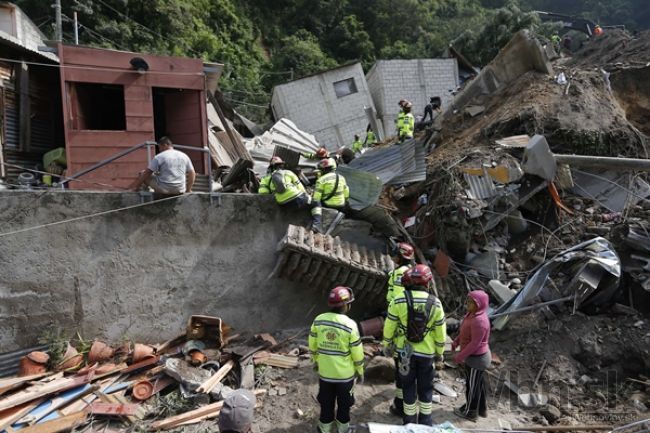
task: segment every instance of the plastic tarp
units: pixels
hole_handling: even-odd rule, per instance
[[[508,302],[493,313],[496,314],[508,313],[533,304],[538,297],[544,302],[575,295],[575,306],[589,309],[609,302],[617,291],[621,274],[621,262],[615,250],[608,240],[601,237],[597,237],[591,240],[586,241],[562,252],[540,266],[519,292]],[[550,280],[561,272],[572,277],[568,284],[546,285]],[[503,329],[511,315],[506,314],[494,319],[493,325],[497,329]]]
[[[350,200],[349,198],[350,207],[355,210],[362,210],[374,204],[378,201],[380,195],[383,187],[380,179],[375,174],[356,169],[346,166],[339,166],[336,171],[345,178],[350,190]]]
[[[456,427],[451,422],[447,421],[443,423],[431,426],[427,426],[418,424],[397,425],[393,425],[368,422],[368,429],[370,433],[462,433],[462,431]]]

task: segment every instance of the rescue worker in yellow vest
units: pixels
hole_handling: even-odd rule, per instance
[[[377,139],[373,130],[372,130],[370,125],[368,125],[366,132],[366,136],[364,142],[364,147],[373,147],[376,143],[377,145]]]
[[[445,317],[441,302],[430,293],[429,287],[433,281],[433,274],[428,266],[419,264],[406,272],[402,279],[405,285],[404,293],[392,301],[389,307],[383,331],[383,343],[387,356],[397,352],[399,361],[398,372],[402,382],[404,399],[403,404],[403,424],[414,423],[432,426],[432,403],[434,368],[443,369],[443,357],[446,334]]]
[[[351,146],[351,150],[356,154],[360,154],[364,147],[365,146],[361,143],[359,135],[354,134],[354,140]]]
[[[323,173],[317,180],[314,189],[312,200],[312,229],[318,232],[322,232],[322,206],[342,211],[346,209],[349,197],[349,189],[346,181],[344,177],[335,172],[337,167],[336,162],[331,158],[321,160],[318,164],[318,169]]]
[[[274,194],[277,204],[284,206],[293,206],[301,209],[309,206],[311,201],[297,175],[290,170],[284,169],[284,162],[279,156],[273,156],[270,161],[268,174],[260,180],[259,194]]]
[[[402,108],[396,120],[396,129],[400,144],[406,140],[413,138],[414,131],[415,127],[415,120],[413,114],[411,113],[412,107],[412,103],[408,101],[403,100],[399,102]]]
[[[409,244],[405,242],[397,243],[396,253],[392,258],[397,267],[388,273],[388,280],[386,298],[387,308],[395,298],[403,294],[404,290],[403,281],[403,276],[414,264],[414,248]],[[394,401],[390,408],[390,412],[398,416],[403,416],[403,392],[401,379],[398,373],[398,359],[394,353],[393,356],[395,364],[395,385],[396,387]]]
[[[349,429],[350,415],[350,409],[354,403],[354,391],[355,378],[363,383],[364,365],[364,355],[357,324],[346,315],[354,298],[352,290],[348,287],[338,286],[331,290],[328,297],[328,304],[331,312],[323,313],[316,317],[311,327],[308,342],[312,359],[315,363],[319,376],[319,390],[317,399],[321,406],[319,421],[317,429],[317,433],[330,433],[335,420],[337,433],[347,433]]]

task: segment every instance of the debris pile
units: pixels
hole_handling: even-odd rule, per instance
[[[291,369],[298,366],[299,356],[305,353],[296,349],[288,353],[277,353],[290,341],[299,336],[301,332],[279,342],[270,334],[246,335],[231,335],[231,329],[217,317],[195,315],[190,317],[185,332],[172,340],[154,346],[126,341],[113,346],[98,340],[90,342],[78,338],[73,345],[61,339],[49,341],[47,349],[29,352],[20,359],[17,376],[0,380],[0,432],[13,430],[46,432],[68,430],[86,423],[92,423],[93,428],[131,426],[153,430],[165,430],[197,423],[218,417],[224,399],[237,388],[252,389],[258,397],[268,391],[255,386],[263,383],[263,372],[270,367]]]

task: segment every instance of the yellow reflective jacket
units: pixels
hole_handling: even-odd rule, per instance
[[[334,172],[330,172],[318,178],[315,187],[313,197],[313,202],[322,203],[326,207],[340,207],[344,206],[349,198],[349,189],[346,181],[344,177]],[[338,186],[336,192],[332,195],[336,182],[337,175],[338,177]]]
[[[271,194],[270,184],[271,182],[271,174],[268,174],[261,178],[260,183],[258,190],[258,194]]]
[[[446,337],[446,327],[444,311],[441,303],[436,297],[427,326],[428,331],[425,335],[424,340],[420,342],[408,342],[413,349],[413,354],[418,356],[431,358],[435,355],[443,356]],[[395,298],[389,306],[386,320],[384,325],[383,334],[383,344],[386,346],[394,345],[397,350],[403,349],[406,343],[406,331],[408,320],[408,308],[406,296],[403,292],[400,296]],[[428,297],[433,296],[425,291],[417,290],[410,290],[413,297],[415,309],[425,308]]]
[[[351,150],[356,153],[360,153],[363,148],[363,145],[360,140],[356,140],[352,143],[351,148]]]
[[[402,111],[398,114],[396,122],[396,126],[397,132],[399,138],[412,138],[414,133],[415,125],[415,121],[414,116],[410,113],[406,113]]]
[[[401,282],[402,277],[405,272],[410,268],[408,265],[404,265],[395,269],[387,275],[389,276],[386,297],[387,305],[389,305],[394,299],[403,294],[404,288]]]
[[[300,194],[305,193],[305,189],[296,174],[289,170],[281,169],[273,172],[269,180],[270,191],[275,195],[276,202],[279,204],[284,204],[299,196]],[[285,190],[282,192],[276,192],[276,188],[272,178],[278,171],[281,175]]]
[[[354,379],[355,375],[363,376],[364,367],[364,353],[358,329],[356,323],[346,315],[332,312],[328,312],[318,315],[311,326],[309,338],[309,347],[312,359],[318,366],[319,375],[322,380],[330,382],[344,382]]]
[[[373,131],[368,131],[366,136],[365,143],[367,147],[373,146],[377,141],[376,137]]]

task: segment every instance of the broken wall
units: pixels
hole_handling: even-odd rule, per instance
[[[424,107],[428,104],[431,97],[439,95],[445,108],[453,97],[451,92],[459,86],[459,76],[457,60],[455,58],[447,59],[380,60],[375,63],[366,76],[369,88],[386,136],[395,135],[395,126],[394,121],[399,111],[398,100],[407,99],[413,103],[413,116],[422,116],[424,112]]]
[[[195,194],[122,211],[28,231],[10,234],[15,230],[140,204],[140,196],[135,193],[45,192],[13,192],[0,194],[0,300],[0,348],[9,350],[33,344],[44,331],[58,326],[68,331],[79,330],[82,335],[117,340],[127,336],[140,341],[162,341],[178,334],[190,314],[218,315],[238,330],[267,330],[306,325],[325,307],[324,297],[303,291],[300,284],[281,279],[266,280],[277,260],[276,246],[286,232],[288,224],[300,224],[309,221],[309,215],[280,209],[271,196],[233,194],[212,197],[208,194]],[[353,223],[349,230],[357,237],[348,241],[364,241],[363,228]]]
[[[330,150],[334,150],[344,146],[350,146],[354,139],[355,134],[364,136],[368,122],[365,114],[364,107],[375,107],[360,63],[351,65],[346,65],[315,75],[292,81],[288,83],[276,86],[273,90],[271,105],[275,119],[286,118],[291,120],[299,128],[314,135],[319,143]],[[334,83],[342,83],[347,80],[353,80],[354,91],[348,94],[336,93]]]

